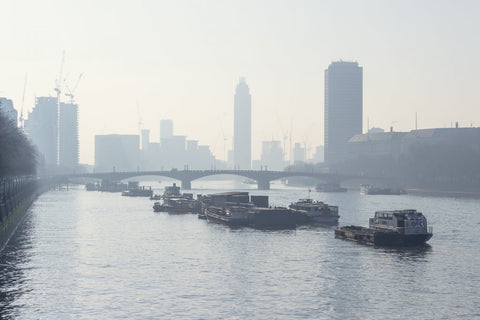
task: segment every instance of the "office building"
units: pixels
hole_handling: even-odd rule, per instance
[[[347,149],[347,143],[353,136],[362,133],[363,99],[363,68],[358,66],[358,62],[349,62],[339,61],[331,63],[325,73],[324,129],[325,162],[329,165],[334,165],[340,163],[345,160]]]
[[[234,169],[247,170],[251,169],[251,97],[248,86],[246,83],[244,78],[240,78],[239,83],[236,88],[236,92],[234,98],[234,143],[233,147],[234,157]]]

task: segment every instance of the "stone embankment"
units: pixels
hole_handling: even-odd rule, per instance
[[[33,202],[41,192],[45,190],[47,184],[34,177],[8,177],[4,178],[0,178],[0,252],[4,248],[13,234],[24,218],[26,213]]]

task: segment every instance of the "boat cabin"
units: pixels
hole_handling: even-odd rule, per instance
[[[369,228],[379,228],[392,229],[392,230],[407,234],[422,234],[427,233],[427,221],[425,217],[421,212],[417,212],[417,210],[411,209],[405,210],[383,211],[376,211],[374,218],[369,218]]]

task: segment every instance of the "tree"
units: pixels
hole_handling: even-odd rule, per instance
[[[14,123],[10,120],[0,111],[0,177],[31,175],[36,173],[37,159],[37,153],[35,148],[29,141],[24,133],[19,130]]]

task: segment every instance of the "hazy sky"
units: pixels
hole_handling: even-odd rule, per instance
[[[413,130],[417,111],[419,128],[448,127],[457,120],[461,126],[480,126],[480,1],[232,1],[67,1],[1,0],[0,5],[0,96],[12,97],[16,108],[20,111],[25,71],[28,76],[24,111],[33,109],[34,96],[53,95],[63,49],[65,53],[64,74],[72,87],[81,72],[85,73],[76,91],[80,122],[80,161],[85,164],[94,162],[94,135],[116,133],[137,134],[139,118],[143,123],[142,128],[150,129],[152,141],[159,141],[159,120],[165,118],[174,120],[174,133],[209,145],[217,157],[224,158],[224,150],[231,148],[233,129],[233,95],[239,77],[244,75],[252,95],[253,158],[260,158],[261,140],[281,140],[292,131],[293,141],[305,143],[312,148],[323,143],[324,70],[334,60],[357,61],[364,69],[364,132],[367,125],[388,129],[392,124],[396,130]]]

